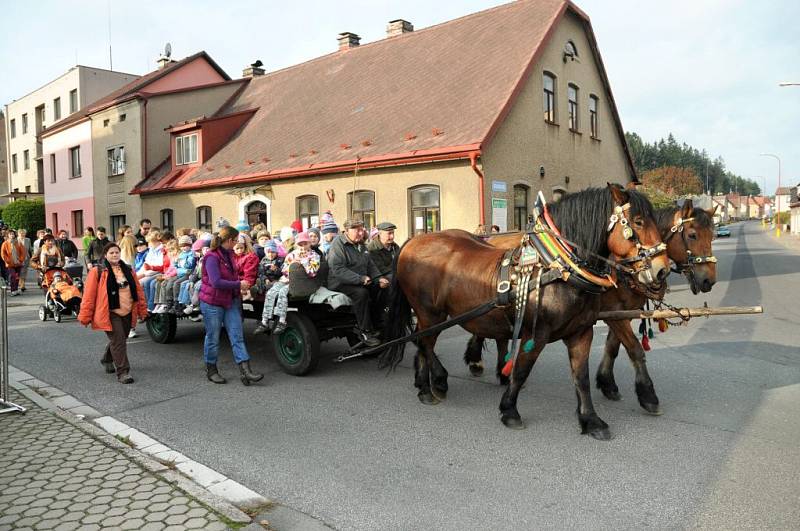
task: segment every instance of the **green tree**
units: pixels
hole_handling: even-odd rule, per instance
[[[15,229],[25,228],[29,234],[35,234],[36,231],[45,227],[45,209],[44,202],[40,200],[18,200],[7,205],[2,211],[4,222],[11,227]]]

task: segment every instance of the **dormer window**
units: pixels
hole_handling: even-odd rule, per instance
[[[198,151],[197,146],[198,136],[197,132],[192,134],[184,135],[176,137],[175,156],[175,165],[181,165],[196,163],[198,160]]]

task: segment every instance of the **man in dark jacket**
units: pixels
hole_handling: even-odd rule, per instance
[[[103,250],[106,244],[111,243],[106,234],[106,230],[103,226],[98,226],[95,232],[97,237],[90,243],[86,256],[87,267],[91,267],[102,261],[104,255]]]
[[[66,230],[60,230],[59,233],[59,237],[56,241],[56,246],[60,249],[62,253],[65,258],[71,258],[78,259],[78,250],[76,245],[69,239],[68,234]]]
[[[393,264],[395,259],[399,253],[400,248],[394,241],[394,235],[396,227],[393,223],[388,222],[384,222],[377,225],[378,233],[367,245],[371,259],[378,269],[382,277],[386,279],[391,284],[393,277]],[[391,295],[391,289],[380,289],[376,295],[373,314],[375,318],[375,325],[380,329],[384,326],[386,313]]]
[[[380,342],[373,327],[370,304],[377,290],[389,288],[390,282],[383,277],[371,259],[364,241],[365,234],[363,221],[357,220],[346,220],[345,225],[345,232],[334,240],[328,252],[327,259],[329,268],[328,279],[328,288],[350,296],[358,325],[360,338],[367,346],[377,346]]]

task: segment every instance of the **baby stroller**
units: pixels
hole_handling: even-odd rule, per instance
[[[48,317],[52,317],[55,322],[60,323],[63,315],[71,315],[78,316],[82,297],[82,283],[79,276],[75,281],[63,268],[50,268],[42,276],[42,286],[45,296],[44,304],[39,306],[38,314],[41,321],[46,321]]]

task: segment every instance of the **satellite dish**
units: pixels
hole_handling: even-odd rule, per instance
[[[172,48],[170,43],[168,41],[165,46],[164,53],[165,57],[170,58],[172,53]]]
[[[250,65],[255,68],[261,68],[259,67],[263,66],[263,62],[259,59],[260,60],[257,60],[253,63]]]

